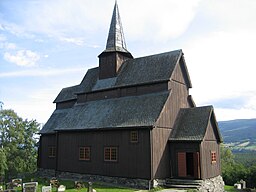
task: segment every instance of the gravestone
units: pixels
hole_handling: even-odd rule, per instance
[[[92,182],[88,182],[88,192],[97,192],[95,191],[97,190],[93,189],[92,184]]]
[[[52,191],[52,187],[50,186],[43,186],[42,188],[42,192],[51,192]]]
[[[29,182],[27,183],[23,183],[23,192],[36,192],[38,184],[38,182]]]
[[[66,186],[62,185],[60,185],[57,190],[59,192],[64,192],[66,190]]]
[[[11,180],[13,181],[11,181],[14,187],[21,187],[22,183],[22,179],[18,178],[14,179]]]
[[[50,184],[53,188],[54,187],[58,188],[59,186],[59,182],[57,178],[53,177],[52,179],[51,177]]]
[[[74,183],[76,189],[79,190],[85,187],[82,181],[75,181],[75,185]]]
[[[235,183],[234,186],[234,188],[239,189],[241,189],[242,188],[240,183]]]
[[[242,189],[246,189],[246,182],[244,180],[240,180],[241,187]]]

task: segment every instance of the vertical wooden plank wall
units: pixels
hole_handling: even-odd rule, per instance
[[[52,157],[48,157],[49,153],[49,147],[52,146],[52,147],[56,145],[55,140],[55,134],[48,134],[50,135],[45,135],[41,136],[40,141],[41,139],[41,144],[39,145],[44,146],[44,147],[40,149],[41,157],[40,164],[40,168],[51,169],[55,169],[55,165],[56,161],[55,161],[56,159]]]
[[[217,176],[221,174],[220,155],[220,147],[218,143],[217,142],[216,136],[214,132],[213,125],[212,121],[210,121],[209,125],[208,125],[204,140],[201,144],[201,161],[202,173],[202,177],[203,179],[210,178]],[[211,151],[215,151],[216,153],[217,161],[213,163],[212,164],[211,158]]]
[[[131,178],[135,178],[150,179],[150,160],[150,154],[149,129],[138,129],[139,137],[139,143],[130,143],[130,130],[123,130],[93,131],[70,133],[67,132],[59,133],[58,170],[61,171],[82,173],[109,176],[117,176]],[[104,162],[104,147],[109,146],[118,147],[118,153],[117,162]],[[91,158],[89,161],[85,161],[79,160],[79,147],[86,146],[91,148]]]
[[[152,131],[152,148],[153,146],[152,153],[152,161],[153,159],[152,166],[153,170],[152,171],[153,175],[151,176],[155,179],[164,179],[168,177],[170,177],[170,158],[168,141],[171,130],[172,129],[162,128],[154,128]]]

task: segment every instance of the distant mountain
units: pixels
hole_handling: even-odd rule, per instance
[[[219,126],[224,142],[224,144],[230,147],[231,147],[232,151],[237,152],[255,152],[256,154],[256,119],[237,119],[239,120],[223,121],[218,122]]]

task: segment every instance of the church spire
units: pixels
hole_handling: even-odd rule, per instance
[[[99,79],[103,79],[115,77],[117,76],[122,65],[126,60],[130,59],[134,58],[133,57],[130,52],[126,49],[126,46],[123,31],[117,3],[116,1],[115,4],[111,21],[108,37],[107,41],[106,48],[98,57],[99,57]]]
[[[115,4],[112,17],[110,26],[109,31],[106,47],[106,49],[104,52],[120,51],[121,52],[128,52],[126,48],[125,40],[122,26],[121,19],[119,13],[118,5],[116,0]]]

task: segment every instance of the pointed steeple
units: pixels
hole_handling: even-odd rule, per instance
[[[125,40],[123,30],[120,16],[117,2],[116,0],[115,4],[112,17],[110,26],[109,31],[105,52],[117,51],[124,52],[128,52],[126,48]]]
[[[107,41],[106,48],[98,57],[99,57],[99,79],[103,79],[115,77],[117,76],[121,66],[122,66],[123,62],[128,59],[132,59],[133,57],[130,52],[126,49],[126,47],[121,20],[117,3],[116,1],[115,4],[114,8],[111,22]]]

